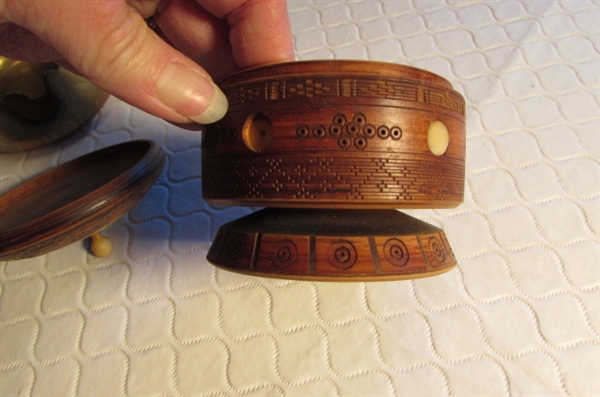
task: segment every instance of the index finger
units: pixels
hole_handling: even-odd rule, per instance
[[[229,39],[236,64],[241,69],[265,64],[294,61],[294,49],[286,0],[195,0],[199,4],[214,15],[227,21],[230,27]]]

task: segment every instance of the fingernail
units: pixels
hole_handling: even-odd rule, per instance
[[[228,107],[227,99],[223,92],[208,78],[180,64],[169,64],[162,72],[157,82],[156,91],[157,98],[165,105],[191,120],[201,124],[208,124],[213,123],[221,119],[227,111]]]

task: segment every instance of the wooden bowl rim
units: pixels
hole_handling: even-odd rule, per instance
[[[406,65],[379,61],[357,60],[308,60],[269,64],[246,69],[235,73],[222,80],[219,85],[224,86],[249,82],[253,80],[273,79],[299,75],[306,77],[350,75],[358,77],[376,77],[384,79],[402,78],[418,81],[422,84],[426,82],[453,90],[453,86],[446,78],[427,70]]]

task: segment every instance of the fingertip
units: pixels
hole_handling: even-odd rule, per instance
[[[220,90],[221,89],[214,84],[214,92],[213,96],[208,105],[202,113],[189,117],[194,121],[200,124],[210,124],[215,122],[223,118],[227,112],[228,108],[228,101],[224,93]]]
[[[217,85],[209,78],[182,64],[170,63],[165,66],[161,72],[156,83],[156,96],[163,105],[173,110],[179,114],[195,122],[202,124],[209,124],[217,121],[224,116],[228,108],[227,98]]]

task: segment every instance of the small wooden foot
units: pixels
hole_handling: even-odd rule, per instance
[[[98,232],[91,236],[91,243],[90,248],[93,255],[97,257],[107,257],[111,254],[113,250],[113,246],[110,240]]]

